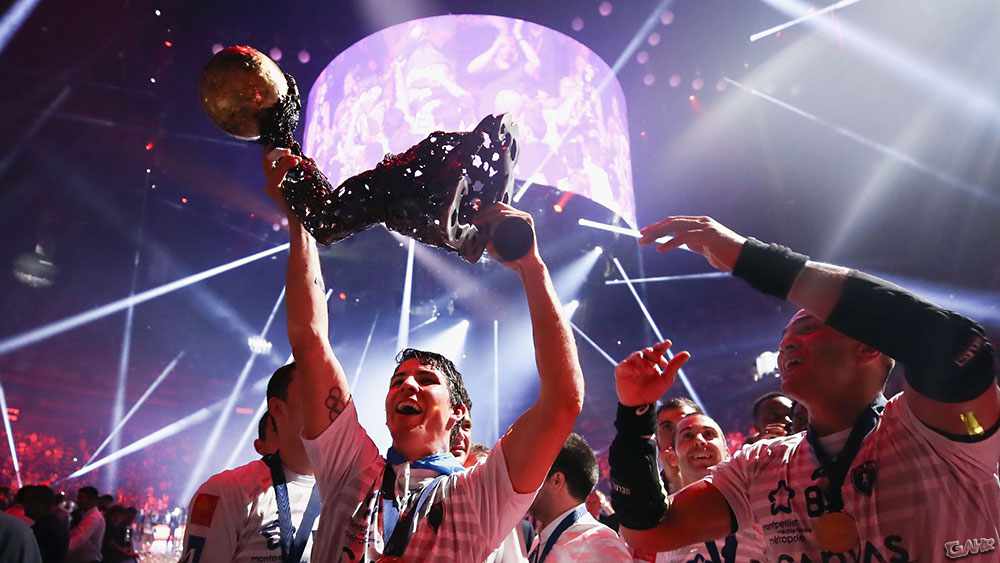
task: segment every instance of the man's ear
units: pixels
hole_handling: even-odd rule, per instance
[[[546,479],[550,484],[550,486],[558,488],[564,488],[566,483],[565,475],[560,471],[555,471]]]
[[[287,416],[287,404],[283,401],[276,397],[272,397],[267,400],[267,409],[271,419],[275,424],[276,428],[276,421],[281,417]]]
[[[882,353],[878,350],[866,344],[858,342],[856,350],[856,357],[861,364],[868,364],[874,362],[882,362]]]

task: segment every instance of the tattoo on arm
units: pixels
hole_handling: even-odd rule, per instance
[[[325,405],[329,412],[329,418],[332,423],[346,407],[346,402],[341,391],[338,387],[331,387],[329,394],[325,401]]]

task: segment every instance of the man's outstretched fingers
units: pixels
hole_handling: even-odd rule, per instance
[[[673,359],[669,361],[666,367],[663,371],[665,373],[676,374],[691,357],[690,353],[686,351],[683,351],[675,355]]]

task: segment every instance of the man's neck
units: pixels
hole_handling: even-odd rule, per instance
[[[310,462],[300,442],[298,446],[291,444],[283,445],[279,451],[282,464],[285,468],[296,474],[312,476],[314,472]]]
[[[539,524],[539,532],[543,530],[559,516],[582,503],[574,499],[564,499],[564,500],[552,503],[551,505],[540,510],[536,510],[535,517]]]
[[[394,440],[393,445],[393,449],[410,462],[416,461],[432,455],[449,452],[447,440],[440,443],[430,443],[408,444],[404,445],[400,444]]]
[[[848,402],[841,401],[837,404],[813,406],[807,406],[809,413],[809,424],[818,437],[822,437],[842,431],[853,427],[858,418],[865,409],[869,407],[874,399],[857,398]]]

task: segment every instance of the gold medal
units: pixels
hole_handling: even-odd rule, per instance
[[[856,522],[853,517],[846,513],[838,511],[826,513],[815,521],[813,528],[817,542],[821,548],[829,552],[838,553],[846,552],[859,545],[859,535]]]

